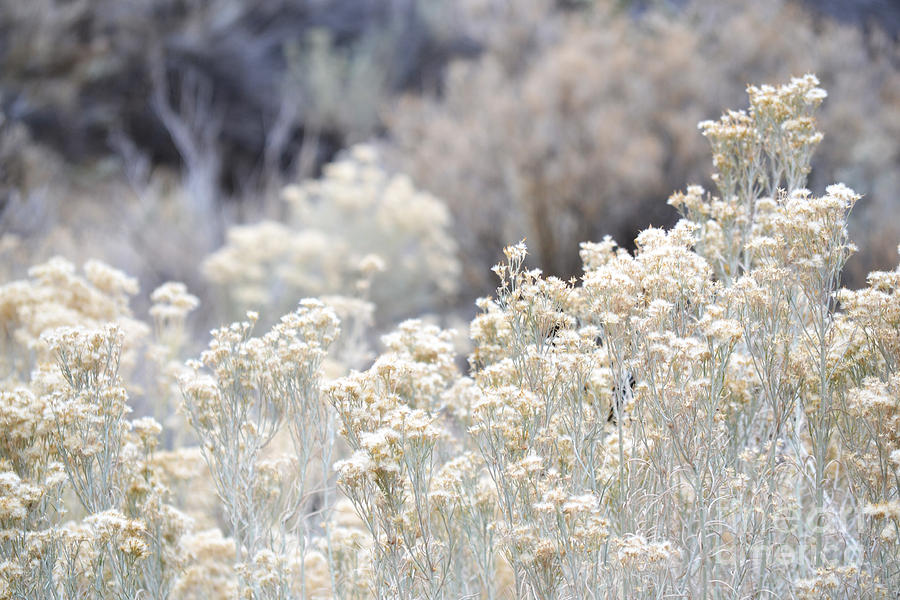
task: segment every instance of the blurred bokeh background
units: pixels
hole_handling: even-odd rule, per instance
[[[645,0],[27,0],[0,0],[0,282],[24,276],[30,266],[60,254],[77,265],[95,257],[138,278],[142,287],[134,308],[146,312],[151,291],[166,280],[184,281],[205,306],[195,326],[204,330],[251,307],[273,318],[306,294],[373,301],[372,321],[383,324],[428,311],[472,315],[474,298],[490,293],[495,283],[490,268],[506,245],[526,237],[534,266],[564,277],[579,275],[578,243],[610,234],[626,248],[641,228],[675,222],[666,197],[692,183],[709,185],[710,151],[696,123],[746,105],[745,85],[782,82],[813,71],[829,94],[818,117],[825,138],[814,159],[809,185],[815,193],[840,180],[864,195],[853,216],[851,235],[861,249],[848,268],[846,285],[858,286],[868,271],[896,266],[900,226],[900,6],[896,0]],[[347,315],[366,310],[347,305]]]

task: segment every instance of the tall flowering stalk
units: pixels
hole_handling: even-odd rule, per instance
[[[262,338],[250,337],[257,315],[251,313],[248,320],[213,332],[213,340],[198,362],[191,363],[195,373],[183,380],[184,404],[190,423],[201,439],[204,456],[210,467],[218,494],[224,505],[235,541],[235,558],[241,578],[240,587],[249,591],[253,598],[272,597],[260,586],[254,564],[268,560],[263,553],[275,550],[280,556],[293,547],[300,549],[300,580],[305,582],[302,557],[306,539],[304,506],[309,499],[307,469],[313,456],[326,441],[327,423],[318,393],[319,369],[329,344],[337,334],[337,318],[320,301],[304,300],[296,311],[287,315]],[[297,455],[278,460],[264,460],[263,452],[277,434],[286,419],[290,420]],[[288,577],[286,570],[282,569],[282,578]]]
[[[448,435],[439,421],[442,395],[457,375],[447,334],[417,321],[407,321],[394,333],[383,340],[390,350],[364,373],[353,373],[329,386],[329,397],[341,423],[341,433],[353,452],[351,457],[336,464],[340,488],[349,498],[373,539],[373,568],[375,577],[371,592],[377,598],[442,598],[449,593],[453,554],[458,542],[447,512],[439,510],[432,493],[436,465],[442,454],[436,446]]]

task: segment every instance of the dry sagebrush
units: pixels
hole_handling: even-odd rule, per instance
[[[900,270],[872,273],[863,290],[840,290],[840,274],[854,247],[847,234],[847,217],[860,196],[840,183],[818,196],[804,188],[813,152],[821,140],[814,114],[826,95],[811,74],[781,86],[749,87],[750,107],[700,125],[714,152],[714,193],[693,185],[669,200],[686,217],[670,230],[648,228],[637,237],[633,254],[609,239],[581,245],[583,276],[567,282],[527,268],[524,243],[506,248],[496,297],[482,299],[470,332],[474,347],[465,376],[456,365],[451,333],[420,321],[406,321],[383,339],[384,351],[368,368],[333,379],[323,374],[330,346],[339,336],[336,312],[320,300],[305,300],[262,335],[253,334],[258,316],[216,330],[200,360],[177,366],[185,317],[197,301],[173,283],[154,293],[156,388],[163,397],[177,385],[188,424],[209,472],[191,475],[192,451],[159,447],[163,428],[152,418],[129,420],[126,355],[145,351],[126,334],[128,278],[95,264],[82,278],[63,262],[35,269],[30,279],[1,287],[6,355],[0,419],[5,435],[0,453],[0,596],[11,598],[472,598],[888,598],[900,591],[900,439],[897,435],[900,395]],[[189,502],[182,490],[187,480],[195,496],[215,498],[214,507]],[[35,305],[59,311],[45,326],[33,319]]]

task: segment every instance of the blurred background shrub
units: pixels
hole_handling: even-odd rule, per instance
[[[896,190],[900,181],[900,9],[890,2],[713,1],[499,0],[273,0],[251,3],[230,0],[153,0],[145,3],[101,0],[0,0],[0,276],[24,276],[28,265],[60,253],[79,263],[95,256],[139,277],[144,290],[169,280],[185,281],[209,308],[197,320],[203,329],[215,324],[243,292],[204,277],[199,266],[204,255],[220,256],[261,222],[295,237],[324,229],[345,240],[331,249],[347,262],[370,253],[384,254],[385,268],[419,291],[398,292],[399,282],[385,283],[382,294],[374,277],[371,298],[386,321],[425,310],[427,302],[453,289],[458,308],[471,313],[472,299],[494,288],[488,269],[505,245],[527,236],[535,265],[562,277],[579,274],[578,243],[610,234],[625,244],[645,225],[671,223],[676,215],[664,202],[671,192],[705,180],[711,153],[693,124],[742,103],[744,85],[815,71],[830,94],[821,111],[820,128],[831,140],[815,158],[809,184],[817,192],[838,179],[864,194],[851,223],[862,251],[848,265],[849,285],[859,285],[868,270],[889,266],[900,231]],[[378,148],[384,178],[408,174],[410,194],[429,193],[447,203],[436,244],[450,269],[426,274],[404,267],[423,260],[416,244],[380,249],[358,240],[391,239],[376,225],[373,237],[358,233],[370,212],[339,222],[340,209],[326,193],[302,219],[293,203],[280,201],[285,185],[329,176],[325,167],[342,150],[366,140]],[[270,273],[253,284],[256,302],[271,310],[307,288],[286,286]],[[272,272],[302,268],[280,254]],[[149,309],[148,298],[137,298],[138,313]],[[366,207],[379,203],[373,188]],[[346,282],[328,288],[345,294]]]
[[[385,173],[373,146],[356,145],[340,159],[325,166],[321,178],[287,186],[281,194],[289,212],[284,224],[272,220],[230,228],[225,245],[203,261],[205,277],[219,287],[230,308],[222,319],[243,314],[246,310],[262,306],[274,308],[273,316],[291,310],[299,298],[341,296],[374,302],[378,322],[385,326],[408,315],[443,309],[457,290],[459,275],[456,244],[450,234],[450,216],[444,203],[429,194],[416,190],[407,176]]]
[[[528,26],[515,21],[478,60],[453,63],[441,96],[408,96],[388,114],[398,163],[421,185],[446,199],[455,217],[468,285],[487,290],[492,283],[484,267],[496,261],[503,243],[527,236],[538,264],[556,275],[577,275],[580,269],[575,240],[598,240],[607,233],[626,245],[646,224],[672,224],[676,215],[660,199],[687,182],[703,183],[710,159],[709,148],[692,124],[719,113],[722,106],[741,106],[743,87],[753,82],[788,79],[791,74],[818,73],[830,95],[820,115],[820,128],[835,142],[815,158],[810,185],[819,190],[832,181],[846,181],[867,196],[856,216],[856,239],[864,239],[864,252],[851,267],[856,283],[873,264],[888,265],[899,233],[894,218],[900,162],[900,76],[896,41],[879,30],[866,31],[813,14],[802,4],[766,0],[758,3],[699,1],[625,12],[612,5],[574,14],[559,11],[551,4],[532,7]],[[519,31],[546,32],[523,41]]]

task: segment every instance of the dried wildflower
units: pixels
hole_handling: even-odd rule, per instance
[[[874,519],[890,519],[896,521],[900,520],[900,501],[896,500],[891,501],[869,504],[863,508],[863,514]]]
[[[246,561],[272,550],[265,545],[275,528],[282,528],[283,534],[303,529],[302,505],[308,500],[306,469],[327,434],[328,421],[325,417],[325,406],[319,395],[319,370],[329,345],[338,333],[337,317],[319,300],[305,299],[297,310],[285,316],[263,337],[252,337],[252,329],[258,318],[255,313],[248,313],[248,320],[214,331],[211,343],[198,362],[191,362],[192,374],[183,379],[184,404],[190,423],[201,438],[204,457],[210,466],[217,493],[224,506],[235,536],[234,559],[238,566],[238,586],[244,593],[260,584]],[[296,457],[265,461],[263,454],[282,426],[288,418]]]
[[[93,529],[95,539],[102,544],[108,543],[112,545],[124,554],[134,559],[143,559],[149,556],[149,547],[147,541],[147,527],[143,521],[125,518],[119,511],[110,510],[88,516],[84,522]]]
[[[167,282],[152,292],[151,297],[153,304],[150,310],[150,315],[157,321],[157,326],[161,327],[166,324],[183,322],[188,313],[197,308],[199,301],[196,297],[188,293],[186,286],[179,282]]]
[[[623,567],[640,571],[660,566],[660,563],[664,564],[677,554],[669,541],[651,542],[642,536],[633,534],[625,537],[615,539],[614,543],[617,548],[617,558]]]
[[[134,351],[147,331],[147,326],[133,319],[128,306],[129,297],[138,291],[134,280],[121,272],[93,260],[85,266],[86,277],[79,276],[73,264],[57,256],[47,263],[30,268],[27,279],[13,282],[0,286],[0,317],[10,338],[2,342],[5,348],[12,341],[0,365],[6,374],[15,373],[24,379],[32,367],[41,362],[52,362],[54,351],[41,341],[43,335],[62,327],[90,329],[99,329],[109,323],[116,323],[125,334],[124,358],[127,365],[133,364]]]
[[[143,447],[148,451],[154,449],[158,444],[158,437],[162,430],[162,426],[154,419],[150,417],[145,417],[131,422],[131,428],[133,432],[139,439]]]

